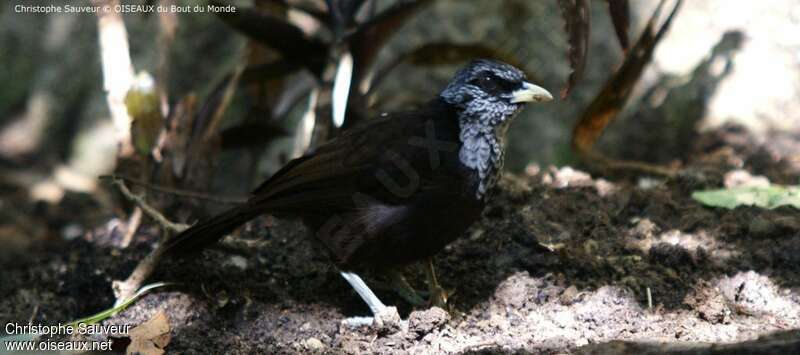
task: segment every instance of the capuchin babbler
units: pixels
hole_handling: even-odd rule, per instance
[[[327,250],[343,276],[377,316],[388,309],[355,272],[366,269],[395,274],[400,267],[419,261],[427,261],[431,297],[436,304],[444,303],[446,295],[435,281],[430,258],[461,235],[478,219],[501,172],[504,158],[504,139],[510,121],[528,102],[543,102],[553,100],[548,91],[527,81],[522,71],[503,62],[482,59],[473,61],[459,71],[437,97],[413,111],[381,115],[349,129],[306,155],[291,161],[256,189],[246,203],[198,223],[167,241],[167,252],[175,255],[196,252],[222,238],[244,223],[260,215],[268,214],[280,218],[299,218],[309,227],[313,235]],[[349,324],[370,324],[373,317],[348,318]],[[421,299],[413,290],[402,294],[411,301]]]

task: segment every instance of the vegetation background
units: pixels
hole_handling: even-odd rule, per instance
[[[750,1],[685,1],[647,64],[629,83],[634,84],[626,104],[594,145],[594,150],[614,159],[650,164],[612,173],[596,165],[604,160],[573,149],[573,130],[594,100],[604,97],[601,90],[631,52],[622,50],[608,1],[504,0],[500,1],[430,0],[397,23],[361,44],[379,50],[373,61],[381,84],[372,96],[350,102],[353,113],[368,116],[412,107],[434,96],[467,58],[488,55],[510,60],[526,69],[533,81],[556,94],[565,87],[573,66],[569,50],[576,43],[565,28],[564,4],[589,4],[585,68],[568,97],[524,110],[509,130],[506,169],[514,175],[504,185],[498,203],[464,243],[453,246],[441,260],[452,285],[473,286],[453,302],[467,316],[415,338],[387,338],[364,348],[365,333],[337,333],[335,318],[358,308],[327,274],[323,261],[298,268],[318,277],[300,283],[294,271],[259,260],[307,256],[298,241],[246,257],[249,264],[274,270],[253,276],[253,289],[240,289],[219,280],[241,278],[226,268],[213,275],[212,292],[225,291],[233,304],[250,302],[249,292],[265,292],[253,308],[262,315],[282,309],[294,314],[286,334],[276,335],[276,349],[286,351],[316,349],[374,351],[392,350],[395,342],[405,349],[430,350],[425,334],[434,334],[455,352],[466,349],[453,345],[476,340],[477,349],[563,351],[612,340],[657,340],[660,332],[683,341],[742,342],[781,329],[799,329],[797,259],[800,252],[795,190],[800,170],[800,6],[794,0]],[[24,312],[41,321],[72,319],[106,308],[114,302],[110,281],[124,279],[162,234],[135,206],[97,176],[119,173],[157,186],[201,191],[215,197],[241,197],[316,139],[308,123],[330,112],[329,102],[311,100],[311,89],[331,90],[341,48],[315,53],[266,46],[287,33],[266,25],[262,40],[254,39],[252,23],[209,13],[123,14],[132,71],[142,101],[124,101],[133,122],[133,153],[119,154],[120,137],[104,87],[101,29],[97,14],[21,14],[14,5],[66,5],[66,1],[9,1],[0,5],[0,228],[0,263],[12,282],[0,288],[0,321],[18,319]],[[325,25],[298,8],[326,9],[325,0],[236,0],[229,3],[284,19],[328,46],[338,36],[356,31],[353,23]],[[609,301],[623,308],[614,311],[654,325],[641,333],[625,333],[642,325],[619,317],[608,320],[621,333],[605,334],[578,321],[559,327],[559,312],[580,313],[580,303],[560,302],[577,288],[596,311]],[[693,191],[741,186],[778,188],[767,193],[766,207],[783,200],[796,207],[718,209],[720,198],[692,199]],[[192,222],[225,205],[155,193],[139,186],[134,188],[173,221]],[[748,317],[728,291],[747,283],[776,291],[763,301],[773,308]],[[190,308],[196,300],[176,291],[155,296],[135,311],[148,317],[126,314],[120,319],[141,322],[171,301]],[[634,45],[660,1],[630,1],[630,45]],[[511,317],[498,310],[511,304],[529,317],[528,328],[486,326],[481,311]],[[485,272],[466,281],[481,235],[493,236]],[[415,1],[371,0],[355,16],[362,24],[396,5]],[[227,308],[219,320],[205,306],[200,317],[224,339],[222,326],[248,310]],[[279,225],[264,238],[270,243],[301,233],[296,225]],[[275,296],[276,290],[266,281],[299,282],[293,294]],[[225,254],[213,254],[207,266],[242,261]],[[749,191],[734,194],[734,200],[761,201]],[[656,311],[644,311],[651,291],[656,292]],[[533,291],[557,295],[544,301],[528,297]],[[174,1],[134,0],[123,4],[168,4]],[[181,271],[165,271],[159,279],[186,277]],[[199,343],[173,343],[173,349],[197,349]],[[203,0],[175,0],[182,5],[207,5]],[[254,349],[255,340],[234,349],[243,353]],[[320,62],[318,73],[296,67]],[[313,295],[319,288],[329,291],[332,300]],[[83,301],[87,289],[105,295]],[[609,285],[633,292],[633,296],[603,288]],[[508,330],[518,331],[524,343],[515,343]],[[659,19],[662,24],[673,3],[669,0]],[[736,261],[716,257],[729,251],[737,255]],[[777,305],[796,313],[772,312]],[[184,330],[187,338],[205,329]],[[701,246],[711,262],[696,254]],[[586,266],[580,256],[599,261]],[[64,270],[52,280],[50,269]],[[605,191],[623,191],[607,199]],[[277,306],[273,298],[291,299]],[[302,327],[310,321],[317,333]],[[726,318],[726,309],[740,317]],[[315,76],[327,79],[317,86]]]

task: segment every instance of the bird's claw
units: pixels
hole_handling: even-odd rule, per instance
[[[369,326],[373,324],[374,320],[374,317],[349,317],[342,320],[342,324],[350,328],[357,328],[365,326]]]
[[[390,306],[384,308],[379,311],[372,317],[350,317],[342,320],[342,324],[351,328],[355,328],[367,326],[371,326],[383,332],[392,332],[399,329],[403,326],[405,321],[401,319],[396,307]]]

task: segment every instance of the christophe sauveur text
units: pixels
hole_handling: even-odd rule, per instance
[[[128,334],[131,327],[130,325],[122,325],[108,324],[106,325],[81,323],[76,325],[59,323],[55,325],[33,324],[21,324],[12,322],[6,324],[3,330],[8,335],[33,334],[34,335],[76,335],[115,334]]]
[[[206,12],[215,13],[236,13],[236,7],[232,5],[133,5],[127,4],[92,6],[70,5],[72,4],[60,5],[51,4],[45,5],[30,5],[16,4],[13,9],[17,13],[40,13],[44,14],[55,13],[93,13],[113,11],[119,13],[202,13]]]

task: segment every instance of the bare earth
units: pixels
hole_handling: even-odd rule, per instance
[[[180,283],[147,295],[108,323],[137,325],[164,309],[169,319],[172,337],[167,353],[478,353],[664,353],[747,353],[800,352],[800,221],[794,208],[767,210],[750,207],[727,210],[707,208],[689,198],[692,189],[720,185],[724,171],[704,170],[646,188],[632,183],[611,183],[568,168],[547,168],[504,179],[483,219],[461,239],[439,254],[436,261],[442,285],[451,290],[449,313],[438,308],[413,310],[389,290],[376,290],[385,302],[397,305],[405,322],[380,328],[349,329],[339,324],[343,317],[368,314],[368,310],[344,282],[298,223],[264,218],[250,223],[240,234],[240,238],[264,242],[246,256],[212,249],[194,260],[166,262],[151,280]],[[26,245],[24,255],[11,251],[1,255],[0,321],[58,323],[91,314],[112,305],[111,280],[124,278],[157,240],[158,230],[145,228],[129,249],[119,250],[113,247],[123,233],[101,225],[72,240],[43,240]],[[407,272],[416,288],[425,290],[421,270],[413,268]],[[761,166],[758,171],[779,182],[787,177],[769,175],[771,166]],[[380,284],[381,275],[365,275],[369,284]],[[117,337],[115,345],[124,350],[126,339]]]

